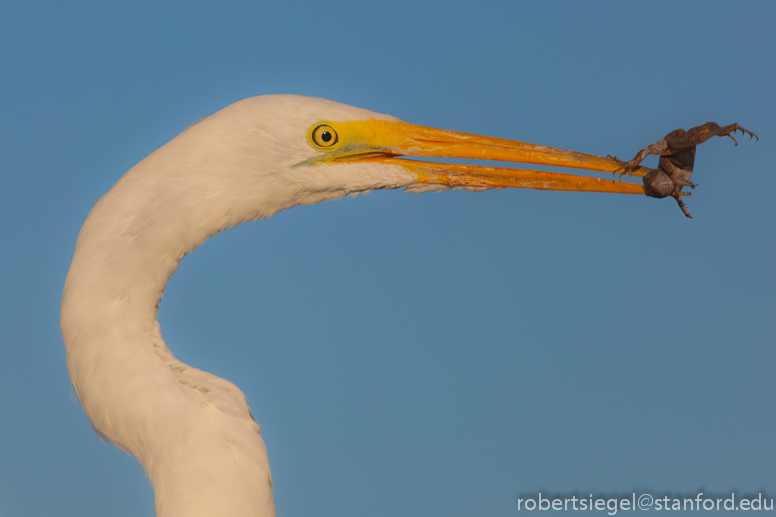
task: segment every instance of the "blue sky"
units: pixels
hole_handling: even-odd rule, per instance
[[[93,203],[130,167],[198,119],[244,97],[278,92],[318,96],[393,115],[418,124],[521,140],[603,155],[629,156],[677,127],[737,122],[760,134],[760,142],[715,138],[699,148],[694,179],[700,186],[687,202],[696,219],[685,220],[673,201],[601,194],[553,193],[522,190],[411,195],[389,191],[297,209],[223,233],[187,256],[170,282],[159,315],[166,342],[181,360],[234,381],[246,394],[268,445],[279,516],[516,515],[518,493],[582,493],[776,491],[776,384],[774,141],[776,134],[776,8],[772,2],[332,2],[32,2],[0,5],[0,155],[2,159],[0,199],[0,371],[5,387],[0,395],[0,515],[124,516],[153,515],[153,492],[137,461],[98,439],[71,392],[57,320],[61,291],[79,228]]]

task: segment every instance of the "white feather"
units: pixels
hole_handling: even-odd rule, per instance
[[[415,179],[401,166],[357,162],[293,168],[319,153],[306,142],[306,130],[317,120],[339,121],[395,118],[320,99],[281,95],[246,99],[200,121],[132,168],[94,206],[81,229],[63,293],[61,323],[71,380],[86,413],[98,433],[140,460],[154,487],[158,517],[209,516],[270,516],[275,515],[270,471],[266,449],[242,391],[228,381],[178,361],[164,343],[156,317],[157,307],[166,283],[183,256],[211,236],[244,221],[269,217],[281,210],[381,188],[405,188]]]

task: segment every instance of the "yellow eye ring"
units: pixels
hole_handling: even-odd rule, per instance
[[[317,147],[327,148],[331,147],[338,143],[338,134],[329,124],[321,124],[315,127],[311,133],[311,140]]]

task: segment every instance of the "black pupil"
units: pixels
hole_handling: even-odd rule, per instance
[[[321,135],[321,140],[326,143],[330,142],[332,139],[332,134],[328,131],[323,131]]]

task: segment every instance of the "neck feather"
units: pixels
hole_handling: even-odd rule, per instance
[[[232,383],[179,362],[163,342],[156,314],[164,288],[183,256],[211,236],[247,220],[265,218],[295,205],[312,204],[377,188],[408,187],[416,178],[401,166],[364,162],[312,167],[296,167],[315,154],[304,137],[307,127],[322,116],[301,109],[346,110],[340,104],[282,96],[246,100],[231,106],[193,126],[135,166],[94,206],[81,230],[63,294],[61,322],[70,376],[85,412],[99,434],[140,460],[154,487],[158,517],[180,517],[192,515],[274,517],[271,479],[266,450],[243,393]],[[363,118],[367,112],[347,108],[347,113]]]
[[[183,256],[211,236],[246,219],[269,216],[280,208],[271,206],[259,214],[254,208],[242,210],[229,200],[230,189],[198,183],[197,167],[178,163],[174,171],[159,171],[166,163],[181,162],[165,156],[177,146],[175,140],[133,168],[92,209],[81,231],[63,294],[61,324],[71,379],[85,412],[100,435],[140,460],[154,487],[158,517],[178,517],[194,515],[225,516],[274,516],[272,485],[266,449],[242,392],[229,381],[179,362],[163,342],[156,315],[157,307],[166,283]],[[200,166],[213,166],[212,158],[186,155]],[[263,206],[259,199],[253,199],[243,206]]]

